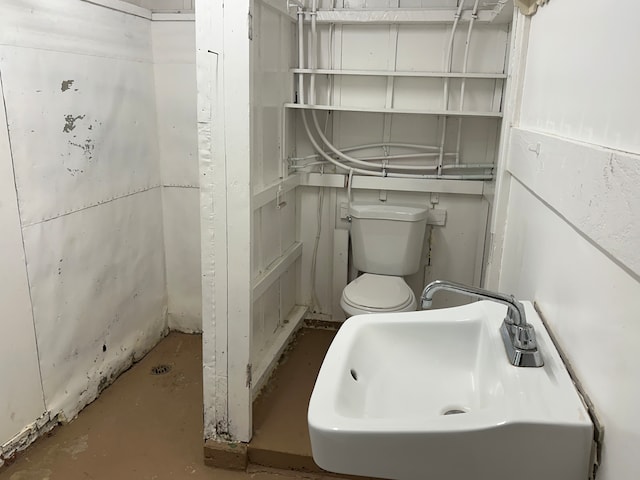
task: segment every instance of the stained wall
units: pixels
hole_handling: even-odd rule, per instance
[[[5,113],[1,127],[2,215],[3,247],[6,242],[1,293],[4,308],[13,315],[2,319],[2,350],[1,452],[8,455],[24,438],[24,432],[34,435],[49,422],[70,420],[126,368],[143,355],[166,333],[168,301],[163,208],[163,174],[158,131],[167,132],[171,125],[158,119],[156,101],[156,89],[152,26],[149,13],[129,6],[128,13],[85,2],[62,0],[40,2],[33,8],[19,1],[3,1],[0,19],[0,70]],[[166,208],[168,220],[184,221],[178,209]],[[174,151],[169,157],[188,162],[188,154],[182,156]],[[171,150],[172,141],[165,141],[161,148]],[[172,61],[166,57],[158,62],[168,66]]]

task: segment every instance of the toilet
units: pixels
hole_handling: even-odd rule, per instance
[[[351,220],[350,233],[354,266],[362,273],[343,289],[340,305],[348,317],[353,315],[373,313],[407,312],[416,310],[417,302],[414,293],[402,277],[418,272],[421,264],[420,260],[426,227],[427,209],[422,207],[379,204],[356,204],[350,205],[349,212]]]

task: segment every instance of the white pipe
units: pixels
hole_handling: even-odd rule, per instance
[[[444,165],[442,170],[491,170],[496,167],[492,164],[453,164],[449,165]],[[329,162],[322,160],[318,161],[310,162],[305,164],[295,165],[291,165],[289,168],[296,170],[300,170],[314,166],[325,165]]]
[[[491,175],[431,175],[409,174],[404,174],[392,172],[383,172],[366,170],[345,165],[331,157],[323,151],[311,133],[308,123],[305,110],[301,110],[303,124],[310,141],[318,153],[329,162],[341,169],[348,171],[352,170],[355,173],[359,173],[365,175],[381,177],[404,178],[431,179],[445,179],[468,180],[488,180],[494,177]]]
[[[345,170],[350,170],[350,168],[339,162],[335,160],[322,150],[322,149],[313,136],[310,130],[305,110],[301,110],[301,114],[303,122],[304,127],[308,137],[314,148],[324,159],[338,167]],[[367,175],[378,176],[382,176],[382,172],[376,172],[355,168],[351,168],[354,172],[363,174]]]
[[[315,139],[309,127],[305,109],[301,111],[304,126],[309,139],[316,150],[323,158],[338,167],[351,172],[374,176],[388,176],[398,178],[441,178],[442,160],[444,156],[444,146],[442,141],[439,154],[440,158],[438,167],[428,166],[402,165],[393,165],[393,170],[427,170],[438,169],[438,175],[405,174],[386,171],[389,167],[387,163],[377,164],[371,164],[365,161],[346,155],[335,147],[327,138],[320,127],[315,110],[311,112],[315,130],[323,142],[334,154],[350,163],[361,166],[365,168],[353,168],[335,160],[324,151]],[[451,36],[448,54],[448,62],[450,71],[454,35],[465,0],[461,0],[454,23]],[[304,69],[304,58],[302,52],[303,45],[301,24],[305,19],[299,14],[298,18],[299,46],[299,67]],[[313,0],[312,33],[312,39],[313,45],[317,45],[317,31],[314,27],[317,11],[317,0]],[[457,178],[461,179],[472,178],[485,179],[487,176],[459,175],[451,175],[447,178]],[[311,52],[311,63],[314,67],[317,62],[317,48],[313,48]],[[366,168],[382,168],[380,172],[368,170]],[[448,83],[446,83],[446,89],[448,97]],[[298,85],[301,90],[304,86]]]
[[[465,50],[462,71],[463,74],[467,74],[469,52],[470,48],[471,38],[474,23],[477,18],[478,7],[479,5],[479,0],[475,0],[471,15],[471,18],[469,22],[465,46]],[[462,121],[462,117],[459,117],[458,121],[458,125],[456,147],[456,164],[460,164],[460,149],[461,143]],[[466,78],[464,76],[461,82],[459,111],[463,111],[465,95]]]
[[[310,75],[310,84],[309,101],[310,105],[316,105],[316,92],[315,83],[316,77],[315,70],[317,70],[317,16],[318,0],[312,0],[311,21],[311,40],[310,67],[312,71]]]
[[[388,176],[385,171],[390,167],[385,163],[369,163],[345,154],[334,146],[323,133],[320,128],[316,113],[313,109],[311,113],[313,124],[318,135],[324,144],[336,155],[340,158],[350,163],[368,168],[374,168],[376,167],[382,169],[384,174],[383,176]],[[397,165],[393,165],[392,169],[397,170],[433,170],[432,166]]]
[[[460,0],[454,19],[449,39],[447,53],[445,63],[445,73],[450,73],[452,69],[452,65],[453,49],[455,34],[461,15],[465,0]],[[449,100],[449,79],[445,77],[444,90],[444,110],[446,111],[448,106]]]
[[[299,68],[304,68],[304,44],[303,40],[304,30],[304,13],[303,8],[299,6],[297,10],[298,36],[298,62]],[[303,93],[304,89],[304,79],[303,74],[298,74],[298,94],[297,103],[304,104],[304,97]]]
[[[352,194],[353,174],[353,169],[350,169],[349,172],[348,181],[347,186],[348,186],[347,190],[348,208],[349,216],[350,212],[352,203]]]
[[[291,165],[290,168],[293,169],[302,169],[307,168],[313,166],[321,165],[325,165],[328,163],[327,162],[323,160],[319,160],[319,161],[312,162],[302,165]]]
[[[468,69],[468,62],[470,47],[471,39],[474,23],[478,16],[477,13],[478,12],[479,0],[475,0],[471,15],[471,18],[469,22],[465,44],[465,50],[462,71],[463,74],[466,74]],[[464,104],[464,94],[465,90],[466,78],[463,76],[461,85],[460,104],[459,110],[462,111]]]
[[[439,147],[432,146],[396,143],[375,143],[373,144],[368,144],[341,148],[341,152],[346,152],[384,147],[389,147],[412,148],[418,150],[439,150]],[[412,158],[403,156],[405,155],[415,155],[424,156],[427,154],[406,154],[402,155],[398,154],[378,158],[370,157],[357,157],[362,160],[370,160],[384,158],[384,159],[405,158]],[[291,157],[287,160],[290,162],[296,162],[314,159],[321,157],[319,154],[312,154],[302,157]],[[445,156],[454,156],[456,153],[445,153]],[[428,156],[438,155],[438,152],[433,152]]]
[[[436,157],[440,154],[436,152],[431,153],[402,154],[394,155],[380,156],[354,157],[359,160],[366,161],[389,160],[397,160],[411,158],[423,158]],[[289,161],[294,162],[316,159],[314,158],[319,158],[319,155],[315,154],[300,158],[290,158]],[[451,156],[455,157],[456,153],[446,153],[445,156]]]
[[[311,113],[314,126],[317,133],[327,147],[339,157],[351,163],[367,168],[374,168],[377,166],[383,170],[378,173],[382,176],[387,176],[386,168],[386,164],[373,165],[369,163],[346,155],[333,146],[324,134],[319,125],[316,112],[312,111]],[[317,0],[313,0],[312,3],[311,21],[312,45],[317,46],[317,30],[315,26],[317,13]],[[303,111],[302,116],[306,131],[315,148],[324,158],[329,160],[331,157],[324,153],[323,149],[319,148],[308,127],[308,123],[306,117],[306,112]],[[311,60],[310,62],[313,68],[317,63],[317,48],[312,48],[311,53]],[[431,167],[425,167],[419,168],[411,167],[412,170],[431,169]],[[331,158],[331,162],[340,165],[344,168],[346,167],[339,162],[335,162]],[[394,169],[403,169],[403,166],[394,166]],[[314,84],[310,96],[314,95],[313,89],[316,88]],[[302,40],[299,38],[299,45],[302,46]],[[357,169],[367,173],[369,170]],[[304,68],[303,64],[299,64],[300,68]],[[311,79],[315,79],[313,73]],[[298,21],[300,22],[300,16]]]
[[[494,169],[496,165],[492,164],[446,164],[441,168],[446,169]],[[318,160],[305,163],[296,163],[289,165],[289,168],[294,169],[300,169],[307,168],[311,166],[326,165],[328,161],[322,160]],[[438,166],[434,165],[430,167],[434,170]],[[365,158],[358,158],[361,160],[368,160]],[[450,156],[454,156],[456,154],[449,154]]]
[[[443,169],[494,169],[496,165],[492,164],[451,164],[449,165],[445,165],[444,164]]]
[[[329,65],[329,70],[334,70],[334,62],[333,60],[334,56],[335,30],[335,24],[331,23],[329,27],[329,47],[328,51]],[[327,88],[327,96],[328,104],[333,105],[333,96],[335,75],[328,75]]]
[[[342,148],[342,151],[345,152],[356,150],[383,147],[387,147],[408,148],[430,150],[437,150],[440,148],[436,146],[413,144],[402,143],[392,142],[382,142],[380,143],[375,143],[358,145]]]
[[[403,154],[389,155],[387,156],[383,155],[379,156],[357,157],[358,159],[367,161],[386,160],[384,161],[393,160],[417,158],[435,157],[439,156],[439,152],[423,152],[425,153]],[[456,153],[448,153],[450,154],[445,154],[445,156],[454,156]]]
[[[324,193],[325,189],[322,187],[318,187],[318,197],[317,220],[317,227],[311,264],[310,271],[311,282],[312,310],[316,312],[322,312],[322,307],[317,296],[316,279],[317,261],[319,245],[322,231],[322,218],[324,199]]]
[[[308,137],[314,148],[323,158],[341,169],[350,170],[346,166],[336,161],[324,152],[313,136],[310,130],[305,110],[301,110],[301,114],[304,127]],[[298,22],[298,65],[301,69],[305,68],[304,61],[304,55],[303,51],[304,45],[303,39],[304,31],[303,27],[304,21],[304,13],[301,8],[298,8],[298,14],[297,18]],[[304,98],[303,93],[304,87],[302,74],[299,74],[299,86],[298,99],[299,103],[304,103]],[[374,172],[362,169],[353,168],[352,171],[367,175],[382,176],[382,172]]]
[[[452,61],[454,40],[455,34],[464,4],[465,0],[460,0],[454,19],[449,40],[445,66],[445,73],[450,73],[452,68]],[[440,147],[440,153],[438,173],[440,174],[442,170],[442,166],[444,158],[444,147],[446,136],[447,116],[444,114],[442,121],[442,129]],[[448,109],[449,99],[449,78],[444,78],[444,94],[443,109],[446,113]]]

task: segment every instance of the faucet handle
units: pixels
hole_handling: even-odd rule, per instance
[[[511,329],[514,335],[513,338],[513,345],[517,348],[524,350],[529,350],[536,349],[537,345],[535,331],[532,325],[528,324],[521,326],[511,325]]]

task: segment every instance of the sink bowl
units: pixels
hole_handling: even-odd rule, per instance
[[[583,480],[588,478],[592,441],[592,425],[587,412],[544,326],[530,303],[524,302],[528,322],[534,326],[545,365],[539,368],[514,367],[509,363],[499,330],[507,308],[494,302],[482,301],[460,307],[404,313],[351,316],[339,331],[327,353],[317,379],[309,405],[308,422],[314,460],[320,467],[332,472],[393,479],[476,480]]]

